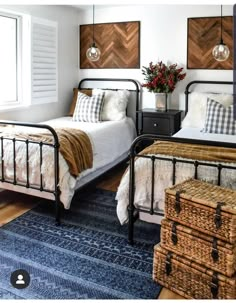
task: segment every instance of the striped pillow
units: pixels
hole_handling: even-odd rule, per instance
[[[207,133],[225,134],[232,135],[236,135],[236,121],[234,120],[233,113],[233,105],[226,107],[225,107],[221,104],[220,103],[208,98],[207,101],[207,108],[205,124],[203,131]]]
[[[73,116],[72,121],[83,122],[91,122],[96,123],[101,121],[101,112],[103,107],[104,99],[104,93],[101,93],[90,97],[82,93],[78,92],[78,95],[76,105]]]

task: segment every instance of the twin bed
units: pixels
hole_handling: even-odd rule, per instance
[[[194,92],[198,85],[205,86],[213,86],[220,91],[226,87],[233,88],[233,82],[211,81],[193,81],[187,85],[185,93],[186,95],[186,114],[182,124],[182,129],[172,137],[159,136],[155,135],[142,135],[136,138],[131,147],[130,156],[130,166],[122,178],[116,197],[118,202],[117,209],[117,214],[121,224],[129,223],[129,243],[133,242],[134,223],[141,213],[164,216],[164,211],[165,189],[175,184],[190,178],[194,178],[204,180],[211,183],[231,188],[236,190],[236,122],[233,118],[233,97],[232,93],[212,93],[206,92],[206,87],[204,93]],[[146,142],[148,140],[156,142],[139,153],[136,150],[144,140]]]
[[[21,192],[55,201],[56,213],[56,222],[60,223],[60,208],[69,209],[71,201],[76,190],[87,184],[128,157],[129,150],[132,142],[136,136],[136,128],[133,119],[126,115],[126,111],[136,112],[132,110],[140,100],[140,88],[139,83],[131,79],[83,79],[78,86],[79,91],[88,93],[92,96],[94,86],[98,87],[100,82],[108,86],[113,86],[118,83],[120,89],[101,88],[105,92],[103,109],[106,105],[106,120],[102,120],[102,113],[98,123],[90,122],[90,113],[93,109],[87,107],[88,121],[82,121],[75,119],[74,115],[62,117],[41,123],[25,123],[10,121],[0,121],[0,188]],[[83,87],[87,84],[91,85],[90,89]],[[106,100],[106,94],[110,98]]]
[[[182,129],[172,137],[149,135],[141,135],[135,139],[138,126],[138,113],[141,106],[141,88],[137,81],[130,79],[93,79],[83,79],[80,83],[78,89],[83,93],[88,90],[93,98],[93,93],[102,95],[106,101],[106,112],[102,112],[97,124],[89,120],[98,118],[97,112],[91,119],[90,112],[87,121],[78,121],[76,115],[82,112],[86,117],[88,108],[84,110],[87,101],[76,96],[76,103],[73,116],[67,116],[36,124],[6,121],[1,121],[0,138],[0,184],[1,188],[17,191],[55,201],[56,211],[56,222],[60,224],[60,209],[62,204],[65,209],[69,209],[71,201],[75,191],[119,163],[126,160],[130,151],[130,165],[122,179],[116,197],[118,201],[117,214],[121,224],[129,222],[129,242],[132,243],[134,224],[141,212],[160,215],[164,215],[164,189],[188,178],[198,178],[227,187],[236,189],[236,127],[230,111],[233,101],[233,94],[197,93],[193,91],[196,85],[221,85],[233,87],[233,82],[193,81],[186,86],[186,114],[182,124]],[[140,153],[136,152],[136,148],[144,140],[159,141]],[[79,131],[83,131],[78,148],[73,145]],[[229,121],[229,127],[215,121],[225,120],[225,115]],[[85,83],[89,84],[89,88],[84,89]],[[106,89],[107,84],[114,88]],[[217,108],[219,102],[224,106]],[[66,158],[64,152],[63,147],[66,151]]]

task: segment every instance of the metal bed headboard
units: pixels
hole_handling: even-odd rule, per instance
[[[136,96],[136,102],[135,109],[136,107],[135,120],[135,124],[137,132],[138,132],[138,114],[141,101],[141,87],[140,83],[136,80],[127,78],[128,79],[118,78],[84,78],[79,82],[78,89],[82,89],[82,84],[84,84],[86,82],[118,82],[131,83],[134,85],[135,89],[134,89]],[[101,88],[101,89],[117,90],[121,89],[122,88],[117,89],[111,88]],[[134,90],[128,89],[129,91],[133,91]],[[88,89],[93,89],[91,88],[85,88]]]
[[[211,84],[216,85],[232,85],[233,87],[234,82],[230,81],[216,81],[200,80],[196,80],[188,83],[185,90],[185,115],[188,111],[189,94],[191,93],[190,88],[192,86],[196,84],[202,84],[207,85]]]

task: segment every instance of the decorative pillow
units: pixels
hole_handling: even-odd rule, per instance
[[[78,92],[78,96],[76,105],[73,116],[73,121],[84,122],[91,122],[95,123],[101,121],[101,111],[103,106],[104,100],[104,93],[103,93],[96,95],[90,97],[82,93]]]
[[[74,111],[76,104],[78,95],[78,91],[79,92],[83,93],[89,96],[93,95],[92,94],[92,90],[90,89],[84,89],[80,90],[77,88],[73,88],[73,98],[70,108],[68,115],[69,116],[73,116]]]
[[[236,135],[236,121],[234,120],[233,111],[233,105],[231,105],[227,107],[225,107],[221,104],[220,103],[208,98],[207,103],[207,110],[206,117],[205,126],[203,131],[207,133],[225,134],[232,135]]]
[[[93,90],[92,94],[95,95],[102,92],[105,92],[104,103],[101,118],[104,121],[108,120],[112,121],[116,121],[124,119],[126,116],[126,110],[130,93],[128,90],[120,90],[114,91],[110,90],[94,89]]]
[[[229,106],[233,104],[233,96],[232,94],[228,94],[216,93],[217,94],[210,93],[206,93],[192,92],[189,96],[189,109],[183,121],[181,126],[184,127],[191,127],[203,129],[205,125],[206,116],[207,104],[207,98],[213,99],[218,102],[225,106]]]

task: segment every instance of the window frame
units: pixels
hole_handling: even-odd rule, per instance
[[[23,107],[29,107],[41,104],[51,103],[58,102],[58,88],[59,90],[58,72],[58,22],[42,18],[38,18],[28,14],[6,9],[0,7],[0,15],[16,19],[17,21],[17,29],[16,33],[17,45],[17,54],[16,63],[17,61],[16,78],[17,100],[11,101],[13,102],[7,101],[0,104],[0,112],[10,111],[19,109]],[[56,95],[52,98],[42,98],[39,100],[34,100],[32,93],[33,93],[33,84],[32,61],[32,46],[33,48],[32,39],[32,29],[33,23],[39,23],[44,24],[48,26],[52,26],[55,30],[56,50],[56,56],[55,54],[56,62]]]
[[[21,51],[22,43],[20,36],[21,38],[22,32],[21,34],[22,28],[22,17],[18,14],[0,9],[0,17],[10,18],[16,20],[16,38],[15,36],[16,42],[16,76],[15,74],[16,80],[16,99],[14,100],[7,100],[0,103],[0,109],[4,107],[10,108],[14,106],[18,106],[21,104],[22,98],[21,85],[20,85],[22,73],[21,72],[22,65],[21,64],[21,59],[22,49]]]

